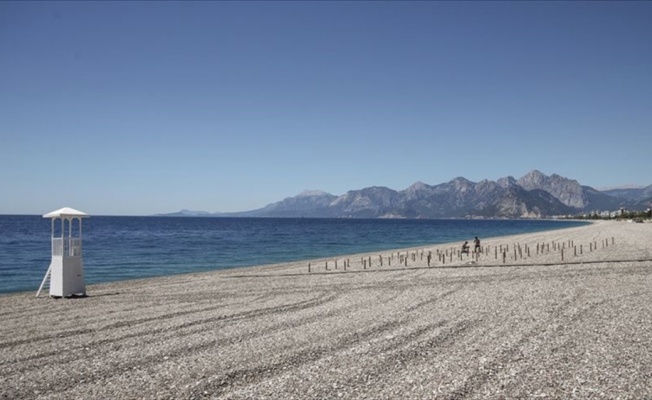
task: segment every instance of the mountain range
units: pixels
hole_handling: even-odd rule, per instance
[[[575,215],[580,213],[618,210],[622,207],[632,210],[643,210],[652,206],[652,185],[644,188],[616,189],[601,191],[582,185],[575,180],[553,174],[549,177],[536,169],[517,179],[510,176],[493,181],[487,180],[476,182],[461,177],[433,186],[419,181],[404,190],[398,191],[385,187],[377,186],[350,191],[339,196],[320,191],[308,191],[268,205],[260,209],[245,212],[208,214],[204,212],[183,211],[166,215],[178,215],[252,217],[315,217],[338,218],[543,218],[562,215]]]

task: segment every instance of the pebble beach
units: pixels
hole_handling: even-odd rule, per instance
[[[586,226],[495,238],[482,238],[480,253],[460,254],[462,242],[281,264],[86,286],[88,297],[55,299],[35,291],[0,296],[0,399],[507,399],[641,399],[652,397],[652,223],[601,221]]]

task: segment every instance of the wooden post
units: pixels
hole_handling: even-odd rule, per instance
[[[327,272],[329,270],[328,265],[328,261],[325,262],[325,268]]]
[[[575,247],[573,247],[574,251],[574,255],[576,258],[577,254],[577,248]]]
[[[506,252],[503,252],[503,264],[505,264],[506,260]]]
[[[581,243],[580,245],[580,255],[584,254],[583,253],[583,247]]]
[[[562,247],[561,252],[561,261],[564,261],[564,250]]]
[[[497,260],[498,249],[499,248],[495,247],[495,259]]]
[[[310,274],[311,270],[311,265],[312,264],[308,263],[308,271]]]

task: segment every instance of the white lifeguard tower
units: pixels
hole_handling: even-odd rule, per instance
[[[48,279],[50,280],[49,291],[51,297],[86,296],[83,266],[82,251],[82,218],[88,217],[87,214],[73,208],[65,207],[43,215],[44,218],[51,218],[51,241],[52,245],[50,265],[36,295],[38,297]]]

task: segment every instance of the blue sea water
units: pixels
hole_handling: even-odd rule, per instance
[[[424,220],[271,218],[153,217],[129,217],[95,216],[83,220],[83,249],[85,278],[87,284],[184,273],[252,266],[265,264],[402,248],[472,239],[474,236],[491,237],[571,227],[584,224],[576,221],[516,220]],[[0,215],[0,293],[37,290],[50,262],[50,220],[37,216]]]

